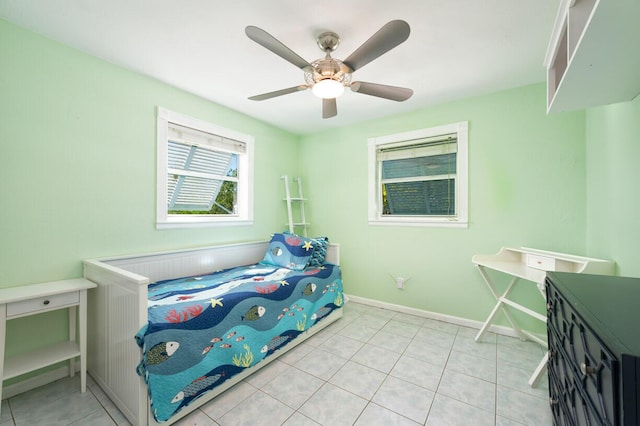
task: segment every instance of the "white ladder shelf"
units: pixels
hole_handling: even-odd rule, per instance
[[[292,178],[293,181],[297,183],[297,193],[294,197],[290,188],[290,181],[288,175],[281,176],[285,183],[285,200],[287,204],[288,222],[289,232],[298,234],[307,237],[307,228],[310,224],[306,222],[305,205],[306,200],[303,195],[302,184],[301,178],[297,177]],[[294,205],[298,211],[294,219]],[[301,229],[303,232],[296,232],[296,229]]]

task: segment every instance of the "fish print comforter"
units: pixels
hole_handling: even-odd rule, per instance
[[[204,393],[228,380],[245,369],[258,363],[292,341],[300,334],[343,305],[341,272],[338,266],[329,264],[300,271],[264,264],[256,264],[224,270],[209,275],[184,278],[150,284],[148,291],[148,324],[137,333],[136,340],[142,349],[142,359],[137,369],[148,385],[152,412],[157,422],[165,421]]]

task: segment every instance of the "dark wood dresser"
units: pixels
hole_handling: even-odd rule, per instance
[[[555,425],[614,425],[635,426],[640,425],[640,278],[549,272],[546,279],[547,311],[547,329],[549,349],[548,369],[550,401]]]

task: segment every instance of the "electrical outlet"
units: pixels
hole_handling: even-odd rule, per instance
[[[405,279],[402,277],[397,277],[396,280],[396,285],[398,289],[403,289],[404,287]]]

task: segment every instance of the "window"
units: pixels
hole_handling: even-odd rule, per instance
[[[160,108],[158,108],[158,177],[157,227],[161,228],[224,225],[244,225],[251,224],[253,219],[252,202],[253,137]]]
[[[369,139],[369,225],[401,225],[422,226],[467,227],[467,151],[468,125],[466,121],[458,123]]]

